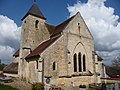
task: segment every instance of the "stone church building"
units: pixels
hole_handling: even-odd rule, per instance
[[[16,52],[17,56],[14,55],[14,60],[17,60],[18,64],[18,75],[20,78],[32,83],[40,82],[45,84],[45,86],[46,90],[50,90],[48,88],[51,86],[55,86],[60,87],[65,90],[73,90],[73,88],[78,88],[74,90],[79,90],[80,85],[84,85],[88,86],[90,84],[95,83],[99,83],[104,82],[100,79],[105,76],[105,69],[101,58],[95,53],[94,46],[94,40],[89,30],[80,13],[78,12],[73,16],[56,26],[52,25],[48,23],[47,22],[45,17],[40,10],[36,2],[35,1],[27,13],[22,19],[22,29],[21,34],[20,49]]]

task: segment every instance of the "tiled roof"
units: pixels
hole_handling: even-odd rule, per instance
[[[26,58],[27,59],[33,57],[39,56],[40,52],[41,53],[48,47],[57,40],[60,36],[54,38],[52,38],[40,44],[37,48],[32,51],[33,52],[29,54]]]
[[[11,63],[10,65],[6,66],[3,70],[4,73],[17,74],[18,72],[18,63]]]
[[[56,26],[54,31],[53,32],[51,36],[52,37],[56,35],[61,33],[68,24],[75,16],[76,15],[73,16],[62,23]]]
[[[48,30],[50,35],[52,35],[53,31],[54,31],[56,26],[46,23],[45,24]]]
[[[120,82],[120,75],[119,77],[115,77],[107,78],[109,80],[119,80]]]
[[[29,14],[34,16],[39,17],[46,20],[46,19],[40,10],[36,2],[35,1],[27,13],[22,19],[23,21]]]
[[[19,55],[19,50],[21,49],[18,49],[13,55],[13,56],[18,57]]]
[[[98,61],[102,61],[103,60],[99,55],[98,57]]]

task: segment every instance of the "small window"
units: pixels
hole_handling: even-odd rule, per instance
[[[35,28],[38,28],[39,21],[37,19],[35,22]]]
[[[38,69],[38,61],[36,61],[36,69]]]
[[[73,57],[74,68],[74,72],[77,72],[77,55],[75,53]]]
[[[53,71],[56,70],[56,64],[57,63],[53,62]]]
[[[27,43],[27,40],[24,41]]]
[[[83,57],[83,71],[86,71],[86,58],[84,54]]]

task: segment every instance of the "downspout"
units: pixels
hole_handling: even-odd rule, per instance
[[[44,58],[42,57],[41,56],[42,60],[42,82],[44,85]]]

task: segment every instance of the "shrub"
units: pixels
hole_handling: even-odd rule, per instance
[[[86,88],[86,85],[80,85],[79,88]]]
[[[0,68],[1,72],[6,65],[4,64],[0,64]]]
[[[44,90],[44,84],[40,83],[36,83],[32,84],[31,90]]]
[[[1,84],[0,85],[0,90],[20,90],[16,88],[11,87],[13,86],[9,86]]]

